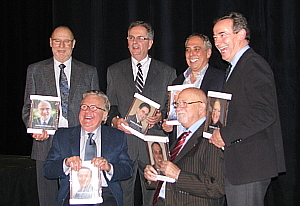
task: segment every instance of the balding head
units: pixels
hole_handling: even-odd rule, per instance
[[[188,128],[194,124],[196,122],[206,116],[206,107],[207,99],[205,93],[201,90],[197,88],[189,88],[182,90],[178,97],[176,112],[178,117],[178,121],[186,128]]]

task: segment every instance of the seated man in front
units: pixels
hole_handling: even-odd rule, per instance
[[[125,135],[122,131],[100,124],[105,121],[110,107],[110,103],[106,95],[98,91],[92,90],[84,93],[80,108],[79,119],[80,125],[75,127],[61,129],[57,130],[54,136],[52,146],[45,161],[44,174],[46,178],[53,179],[60,179],[60,186],[57,201],[57,205],[69,205],[70,188],[69,177],[70,170],[79,171],[82,166],[82,161],[90,160],[95,167],[99,167],[102,171],[102,194],[103,202],[100,206],[119,206],[123,205],[123,199],[122,190],[119,181],[127,179],[131,177],[133,164],[127,153],[127,144]]]

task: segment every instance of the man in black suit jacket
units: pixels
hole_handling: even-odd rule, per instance
[[[186,138],[176,157],[174,151],[179,147],[176,141],[171,147],[170,161],[160,161],[158,164],[162,173],[168,177],[175,178],[176,183],[166,183],[165,194],[161,191],[157,205],[162,205],[179,206],[186,205],[201,206],[205,205],[214,206],[221,206],[224,202],[224,189],[223,187],[224,179],[222,167],[223,167],[223,154],[222,150],[209,143],[208,140],[202,137],[206,116],[206,106],[207,102],[205,93],[197,88],[187,88],[180,93],[177,101],[176,102],[176,111],[179,121],[185,129],[184,132],[191,132]],[[156,176],[158,173],[153,166],[147,165],[144,174],[146,178],[151,181],[157,181]]]
[[[103,203],[98,205],[105,206],[124,206],[123,201],[122,190],[120,185],[120,181],[131,177],[133,163],[130,159],[127,153],[127,147],[126,138],[124,132],[101,124],[105,122],[110,107],[110,103],[107,97],[104,93],[93,90],[84,93],[80,108],[79,118],[80,125],[75,127],[65,128],[58,129],[53,138],[53,144],[46,159],[44,171],[45,177],[52,179],[60,179],[60,187],[56,205],[68,205],[70,188],[69,175],[71,170],[79,171],[82,167],[82,161],[86,161],[90,160],[93,165],[101,169],[101,180]],[[96,146],[96,152],[92,159],[86,159],[87,144],[92,144]],[[91,138],[89,133],[93,133]]]
[[[69,89],[68,105],[67,118],[63,117],[60,111],[59,124],[59,128],[78,125],[78,117],[80,101],[81,101],[83,92],[90,90],[99,90],[98,76],[96,68],[73,59],[71,55],[76,42],[76,41],[72,32],[68,27],[59,26],[54,30],[50,38],[50,47],[52,48],[53,58],[49,59],[29,65],[27,71],[27,75],[22,116],[25,125],[28,126],[28,123],[30,111],[30,95],[61,96],[61,93],[59,84],[60,70],[59,65],[63,63],[67,67],[63,68],[67,78]],[[40,205],[47,206],[47,205],[54,206],[58,187],[57,181],[49,180],[45,179],[43,175],[43,162],[45,159],[51,146],[53,136],[49,136],[45,130],[42,134],[32,134],[33,142],[31,157],[32,159],[36,160],[38,190]]]
[[[51,104],[47,101],[43,101],[39,102],[37,110],[38,110],[38,114],[41,116],[32,120],[32,128],[45,129],[53,129],[55,125],[55,121],[54,119],[51,115],[52,111],[52,107]]]
[[[277,103],[276,90],[274,80],[273,73],[268,63],[249,46],[250,36],[247,21],[243,15],[234,12],[217,20],[213,29],[215,45],[220,52],[223,59],[232,65],[231,69],[228,73],[227,80],[222,91],[232,94],[232,99],[229,104],[226,126],[220,129],[214,130],[213,134],[210,141],[219,148],[224,147],[225,165],[225,188],[228,205],[264,205],[263,201],[267,189],[272,177],[276,176],[280,173],[285,171],[285,165],[281,132],[280,122]]]
[[[167,86],[172,84],[172,82],[176,77],[176,71],[169,66],[148,56],[148,50],[152,47],[154,34],[151,25],[145,22],[138,21],[130,24],[128,31],[128,48],[131,54],[131,58],[119,62],[109,67],[107,73],[107,94],[112,104],[112,108],[109,117],[108,123],[121,130],[125,131],[127,134],[128,148],[129,146],[128,152],[132,160],[135,161],[134,173],[132,178],[127,181],[122,182],[122,185],[124,193],[124,205],[134,205],[134,191],[134,187],[138,168],[140,172],[141,186],[143,191],[144,205],[149,205],[152,201],[153,191],[145,189],[143,171],[145,164],[149,163],[149,158],[146,150],[144,141],[134,136],[128,131],[121,126],[121,123],[128,125],[128,123],[123,119],[126,115],[131,105],[134,98],[134,93],[138,91],[135,85],[138,69],[137,64],[140,63],[142,68],[143,84],[142,95],[160,104],[161,107],[154,117],[147,117],[147,122],[152,125],[152,128],[148,130],[147,134],[158,135],[165,135],[157,123],[159,123],[166,114],[167,108],[165,104],[167,100]]]
[[[221,91],[224,81],[224,77],[225,75],[223,71],[215,68],[209,65],[209,58],[211,57],[212,49],[212,45],[209,39],[206,35],[194,33],[188,37],[185,43],[185,53],[186,61],[189,66],[185,72],[181,74],[173,81],[172,85],[190,84],[194,84],[198,88],[202,89],[207,95],[207,91]],[[169,134],[170,144],[177,140],[177,136],[181,134],[182,128],[181,126],[177,127],[168,126],[164,124],[163,127],[167,132],[173,132]]]

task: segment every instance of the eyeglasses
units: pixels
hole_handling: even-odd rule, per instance
[[[63,40],[57,39],[52,39],[52,40],[55,46],[56,45],[61,45],[59,44],[64,43],[64,45],[68,46],[72,43],[74,39],[73,40],[67,39]]]
[[[96,105],[91,105],[89,106],[85,104],[81,104],[83,105],[80,105],[81,110],[86,111],[89,107],[90,110],[94,112],[98,110],[97,109],[104,111],[107,111],[105,109],[95,106]]]
[[[137,40],[135,41],[142,42],[144,40],[150,40],[150,38],[142,37],[144,36],[139,36],[135,37],[130,35],[130,36],[127,37],[128,42],[129,41],[132,41]]]
[[[175,101],[173,103],[173,107],[176,108],[180,106],[181,104],[181,107],[185,108],[185,106],[186,108],[188,104],[200,103],[204,103],[204,102],[199,100],[199,101],[188,102],[182,101],[183,102]]]

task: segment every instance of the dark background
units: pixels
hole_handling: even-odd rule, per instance
[[[46,59],[52,56],[51,50],[49,46],[49,38],[53,29],[60,25],[69,26],[73,31],[77,42],[73,54],[74,58],[97,67],[99,75],[101,90],[105,91],[106,85],[106,67],[129,56],[126,37],[129,23],[136,20],[143,20],[151,23],[155,31],[154,44],[150,53],[154,58],[163,61],[176,68],[178,74],[186,69],[184,53],[184,43],[187,36],[194,32],[204,33],[211,38],[214,19],[232,11],[243,13],[248,20],[251,31],[251,39],[250,46],[265,58],[271,66],[274,72],[278,95],[279,106],[286,160],[287,172],[272,182],[267,198],[266,205],[300,205],[300,179],[299,162],[300,156],[299,137],[299,70],[299,47],[299,5],[296,0],[215,0],[211,1],[195,0],[156,0],[141,1],[133,0],[51,0],[1,0],[0,5],[1,27],[1,73],[0,80],[2,97],[1,101],[1,127],[0,154],[30,155],[32,141],[21,119],[21,114],[27,66],[32,63]],[[214,48],[211,64],[223,69],[224,65],[218,53]]]

